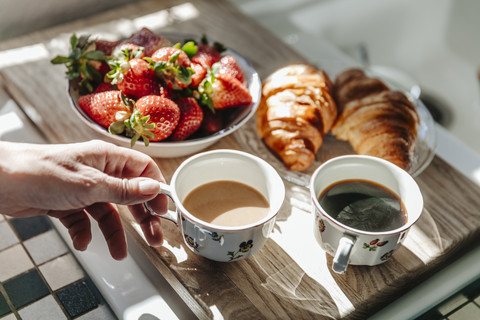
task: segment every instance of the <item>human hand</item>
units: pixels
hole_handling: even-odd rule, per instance
[[[96,220],[105,238],[112,257],[120,261],[127,256],[127,246],[124,230],[115,204],[127,205],[134,218],[139,224],[148,243],[153,246],[159,246],[163,241],[160,218],[149,214],[141,204],[147,201],[155,211],[161,213],[167,210],[167,200],[165,195],[159,193],[159,181],[165,182],[161,172],[155,163],[149,156],[131,149],[123,148],[101,141],[92,141],[84,143],[55,145],[40,145],[0,142],[0,213],[18,217],[26,217],[45,214],[59,219],[68,230],[76,250],[85,250],[92,238],[89,215]]]

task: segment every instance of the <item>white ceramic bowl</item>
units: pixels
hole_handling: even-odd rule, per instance
[[[187,139],[183,141],[169,141],[151,142],[147,148],[142,141],[137,141],[133,149],[143,152],[151,156],[163,158],[171,158],[194,154],[210,146],[219,140],[235,131],[247,122],[256,112],[261,96],[261,81],[256,71],[250,65],[245,58],[233,50],[228,48],[223,55],[231,55],[235,57],[245,76],[247,86],[252,98],[252,104],[244,108],[220,131],[208,136],[192,139]],[[71,105],[80,119],[92,130],[102,135],[104,140],[115,144],[121,146],[130,148],[130,138],[120,135],[114,135],[109,133],[107,129],[101,126],[91,119],[78,105],[78,99],[80,95],[78,88],[70,82],[68,85],[68,92],[71,99]],[[161,34],[173,42],[187,39],[198,38],[190,35],[174,34]]]

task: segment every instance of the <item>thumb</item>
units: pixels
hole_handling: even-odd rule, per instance
[[[111,177],[110,181],[107,181],[107,190],[106,191],[108,194],[105,199],[98,199],[102,202],[110,202],[123,205],[129,205],[136,204],[150,200],[157,196],[160,190],[160,185],[158,181],[148,178],[143,178],[123,179]]]

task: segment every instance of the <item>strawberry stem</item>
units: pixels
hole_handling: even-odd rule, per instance
[[[155,127],[155,123],[148,123],[150,119],[150,115],[144,116],[139,112],[136,108],[128,120],[125,120],[126,131],[126,135],[131,138],[131,147],[133,147],[140,137],[143,139],[145,146],[148,146],[150,139],[154,139],[156,137],[152,131]]]
[[[90,35],[83,35],[78,38],[74,33],[70,39],[71,50],[68,56],[57,56],[50,61],[53,64],[65,64],[67,68],[66,75],[68,80],[74,80],[79,79],[79,85],[90,93],[104,80],[101,74],[91,63],[93,61],[98,61],[102,62],[106,60],[105,54],[101,51],[94,50],[95,48],[94,40],[89,40]]]
[[[149,63],[149,68],[154,70],[155,75],[161,80],[165,83],[171,83],[173,89],[178,90],[183,89],[177,84],[176,80],[183,84],[188,86],[192,82],[191,76],[195,73],[192,68],[174,64],[178,58],[181,51],[179,51],[173,55],[169,58],[168,62],[162,61],[156,61],[147,57],[143,59]]]
[[[215,77],[219,70],[220,64],[217,62],[212,65],[212,68],[207,69],[207,74],[198,87],[198,91],[194,95],[198,101],[200,105],[202,105],[206,107],[215,113],[215,111],[211,97],[211,95],[213,92],[213,84],[215,80]]]

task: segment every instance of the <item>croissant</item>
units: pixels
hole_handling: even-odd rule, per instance
[[[314,160],[316,153],[322,144],[324,135],[329,132],[337,116],[337,107],[332,95],[332,83],[324,72],[312,66],[304,64],[293,64],[279,69],[266,78],[262,87],[262,96],[257,113],[256,126],[258,135],[264,140],[265,144],[279,156],[289,170],[302,171],[308,168]]]
[[[418,135],[419,117],[415,106],[402,92],[390,90],[381,80],[367,77],[361,69],[350,69],[341,73],[335,80],[333,92],[339,111],[339,116],[332,128],[332,132],[338,139],[348,141],[356,153],[380,157],[393,163],[408,171],[411,167],[413,159],[414,146]]]

